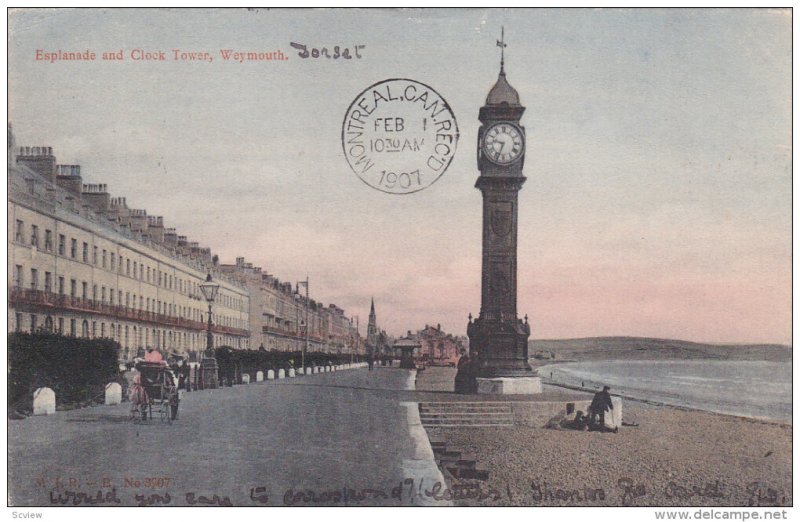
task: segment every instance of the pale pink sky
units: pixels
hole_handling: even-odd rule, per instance
[[[18,11],[10,18],[10,116],[20,145],[51,145],[62,163],[81,163],[85,182],[107,183],[110,191],[213,249],[225,263],[242,256],[288,282],[310,276],[312,296],[326,303],[334,302],[365,322],[374,295],[380,324],[394,335],[435,322],[454,333],[464,334],[468,314],[480,311],[481,199],[474,186],[478,110],[497,76],[499,26],[506,27],[508,77],[527,109],[522,122],[527,127],[526,183],[520,194],[518,312],[530,315],[533,339],[608,335],[639,335],[714,342],[791,342],[791,14],[784,10],[641,10],[259,11]],[[349,169],[340,145],[341,122],[352,99],[367,86],[390,77],[408,77],[433,86],[450,104],[462,131],[457,153],[447,173],[430,188],[409,196],[391,196],[368,188]],[[214,63],[43,63],[33,60],[37,50],[206,50],[216,57]],[[289,47],[291,41],[320,45],[365,45],[363,60],[348,62],[303,61]],[[281,48],[291,59],[280,63],[229,64],[218,59],[220,48],[269,51]]]

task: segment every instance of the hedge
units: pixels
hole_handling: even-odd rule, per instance
[[[55,393],[57,406],[65,407],[81,405],[95,401],[102,402],[106,384],[110,382],[122,382],[118,366],[119,343],[110,339],[89,339],[69,337],[50,333],[16,333],[8,334],[8,411],[32,412],[32,396],[35,389],[42,387],[51,388]]]

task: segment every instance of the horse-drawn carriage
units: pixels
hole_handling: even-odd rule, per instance
[[[171,423],[177,416],[179,401],[179,396],[176,378],[171,369],[165,364],[161,362],[139,362],[134,366],[139,373],[134,380],[130,395],[131,405],[131,419],[136,421],[141,420],[153,419],[154,413],[164,422]]]

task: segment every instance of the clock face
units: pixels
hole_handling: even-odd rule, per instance
[[[499,123],[490,127],[485,133],[483,137],[483,148],[484,152],[489,159],[495,163],[500,164],[509,164],[519,159],[523,152],[524,148],[524,140],[519,129],[515,125],[508,123]]]

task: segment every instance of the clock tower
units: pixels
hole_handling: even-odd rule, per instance
[[[541,393],[541,383],[528,363],[528,342],[530,326],[517,317],[517,249],[518,193],[526,179],[522,173],[525,156],[525,129],[519,123],[526,108],[521,105],[518,93],[508,82],[504,69],[504,49],[506,45],[503,37],[498,43],[501,48],[500,72],[497,81],[488,94],[485,105],[479,111],[480,128],[478,133],[477,162],[480,173],[475,186],[482,192],[483,208],[481,305],[479,317],[473,321],[471,314],[467,330],[471,350],[479,353],[480,366],[478,384],[479,393]]]

